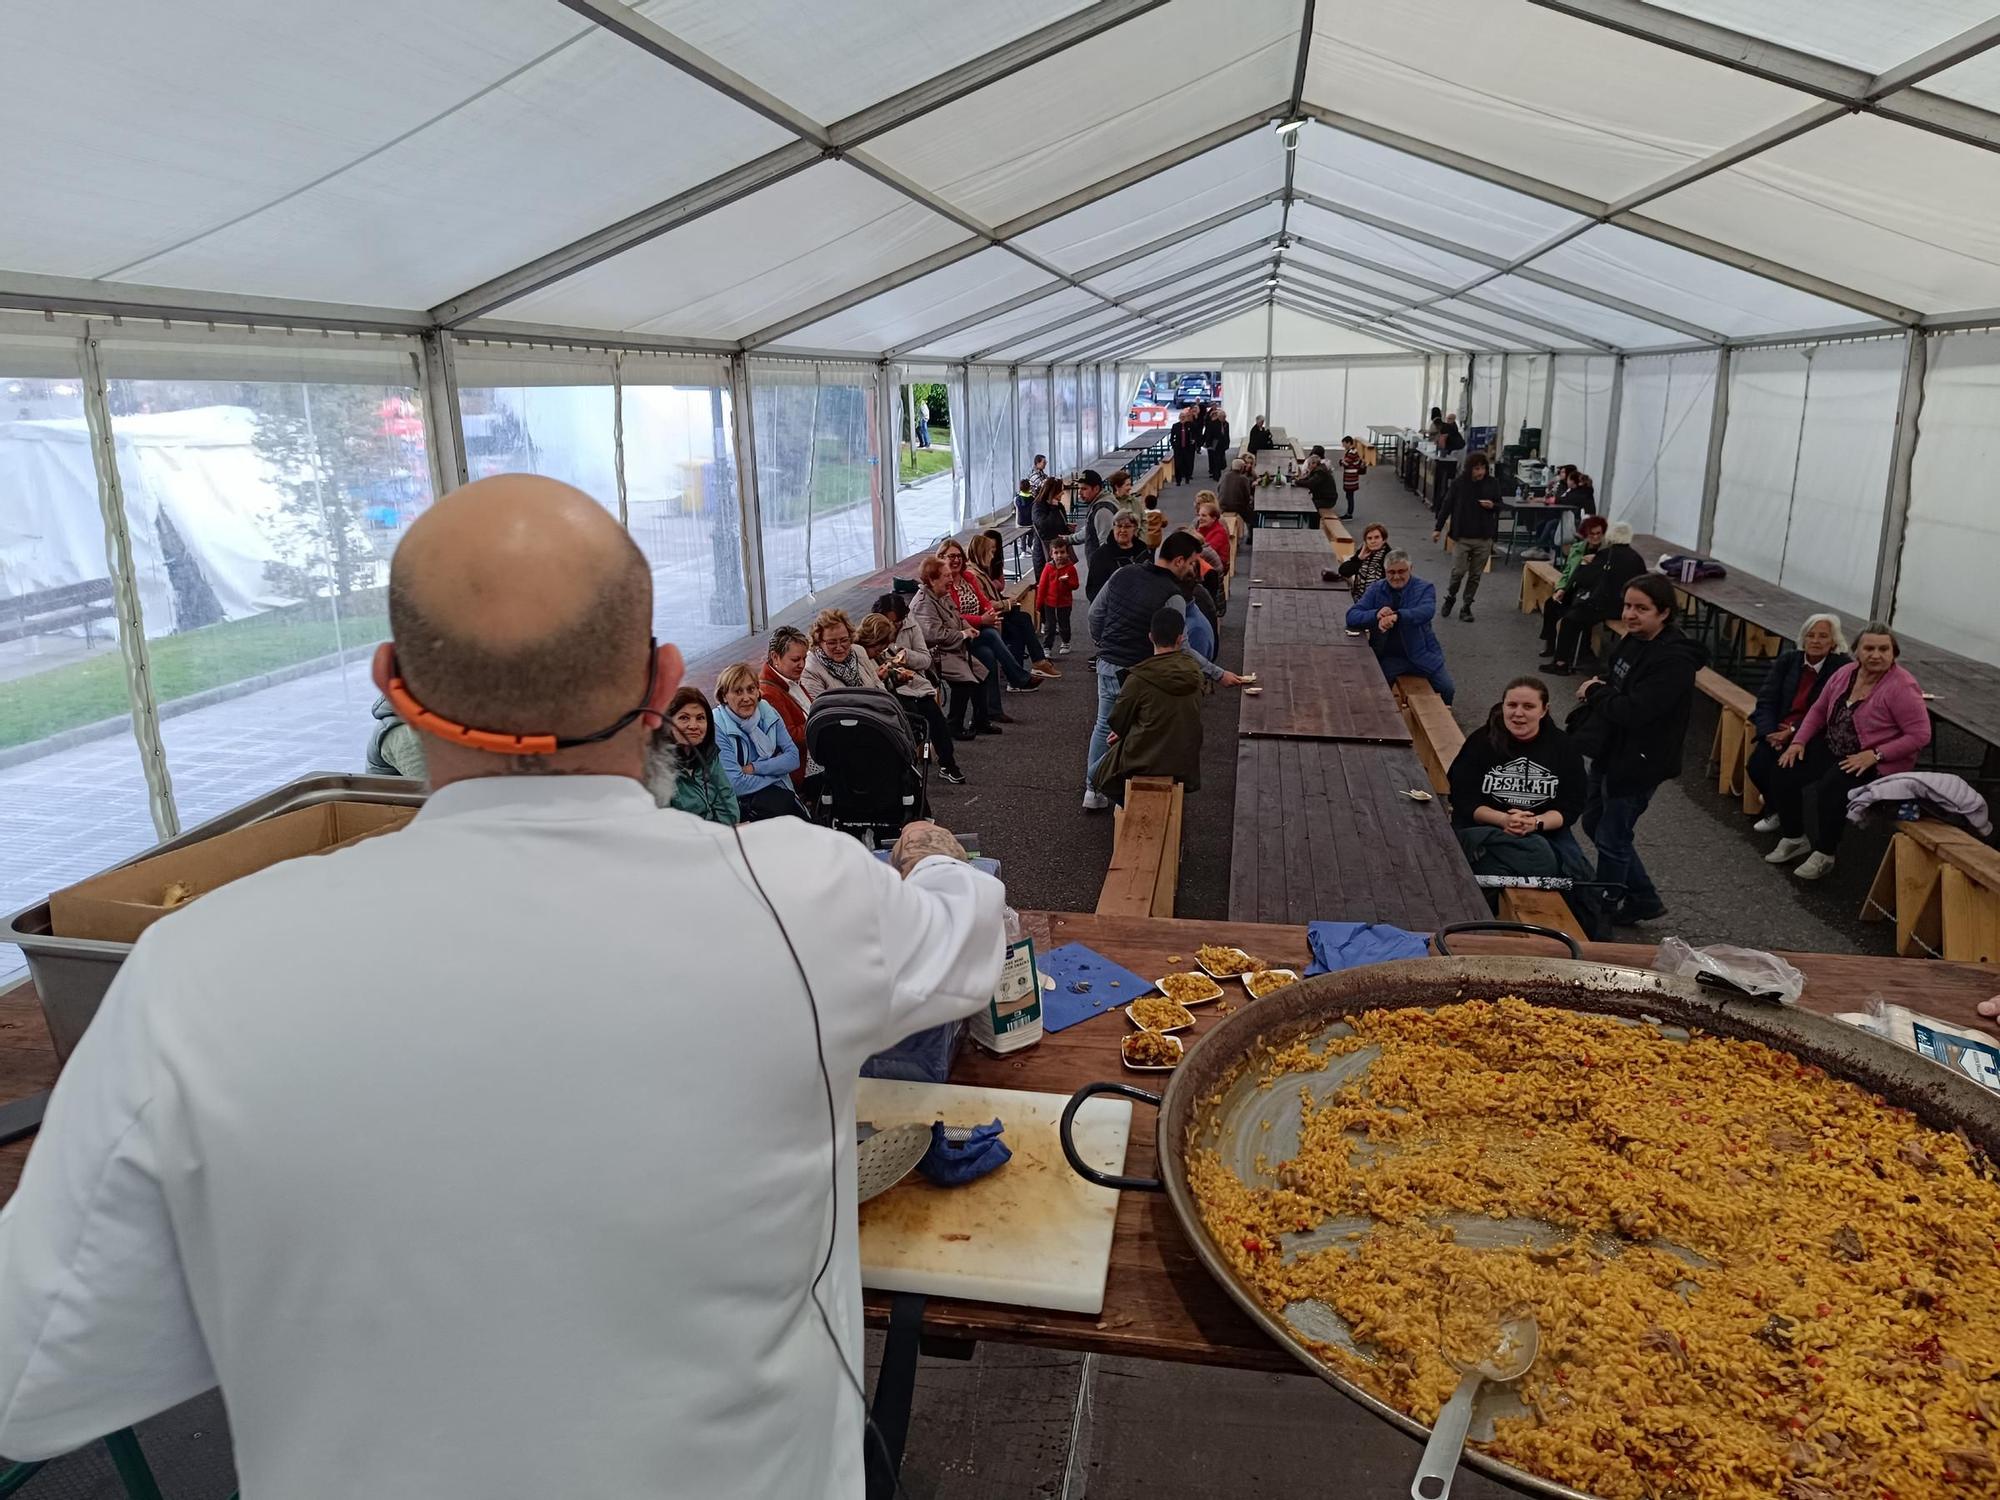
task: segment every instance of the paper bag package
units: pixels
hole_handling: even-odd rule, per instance
[[[50,897],[51,927],[57,936],[131,943],[152,923],[223,885],[288,859],[330,852],[403,827],[418,810],[406,805],[344,801],[298,809],[109,871],[57,892]]]

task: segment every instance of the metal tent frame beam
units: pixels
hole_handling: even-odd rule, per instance
[[[1543,8],[1818,97],[1840,107],[1838,113],[1870,113],[1984,149],[2000,150],[2000,114],[1917,88],[1917,84],[2000,43],[2000,16],[1982,23],[1878,76],[1725,26],[1634,0],[1529,0]]]
[[[1339,316],[1281,286],[1272,300],[1274,304],[1328,324],[1346,329],[1385,344],[1405,349],[1413,356],[1434,352],[1434,347],[1422,341],[1422,336],[1400,329],[1384,329]],[[1350,358],[1377,358],[1381,356],[1336,356],[1322,358],[1319,363],[1341,363]],[[1283,367],[1286,361],[1295,356],[1280,356],[1273,354],[1268,362],[1275,368]]]
[[[1617,346],[1599,340],[1578,330],[1542,317],[1521,313],[1495,302],[1465,293],[1453,292],[1453,296],[1469,305],[1551,333],[1604,353],[1618,353]],[[1396,303],[1396,294],[1337,274],[1304,260],[1295,260],[1289,263],[1296,269],[1360,293]],[[1295,237],[1298,245],[1319,254],[1334,253],[1301,237]],[[1440,292],[1450,290],[1441,283],[1416,283],[1428,290]]]
[[[1160,337],[1158,331],[1145,326],[1150,320],[1134,319],[1124,324],[1098,328],[1036,351],[1033,356],[1023,356],[1023,362],[1033,364],[1050,363],[1063,364],[1094,357],[1091,351],[1109,339],[1115,340],[1128,334]],[[1161,306],[1161,316],[1184,318],[1205,314],[1205,304],[1218,304],[1253,288],[1263,289],[1266,278],[1265,273],[1259,269],[1221,279],[1207,288],[1189,291]]]
[[[1217,307],[1211,316],[1205,316],[1180,337],[1194,337],[1207,330],[1264,304],[1267,299],[1260,287],[1259,292]],[[1118,362],[1141,356],[1164,341],[1155,334],[1149,332],[1130,337],[1094,355],[1095,359],[1106,362]]]

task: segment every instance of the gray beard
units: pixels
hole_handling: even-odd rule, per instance
[[[674,744],[663,736],[655,739],[649,746],[645,765],[644,784],[653,797],[657,806],[663,808],[669,805],[677,787],[678,775]]]

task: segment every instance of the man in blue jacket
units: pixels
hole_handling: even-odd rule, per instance
[[[1452,704],[1456,688],[1445,664],[1444,652],[1432,628],[1437,606],[1434,585],[1414,575],[1408,552],[1392,551],[1385,560],[1385,576],[1371,584],[1346,615],[1349,629],[1365,629],[1387,680],[1392,684],[1401,675],[1417,675],[1426,678],[1446,705]]]

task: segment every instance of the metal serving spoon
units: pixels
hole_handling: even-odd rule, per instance
[[[1485,1382],[1513,1383],[1527,1373],[1538,1355],[1539,1331],[1533,1315],[1519,1314],[1499,1323],[1491,1355],[1467,1369],[1455,1393],[1440,1411],[1432,1429],[1410,1492],[1414,1500],[1445,1500],[1449,1493],[1464,1450],[1476,1397]]]

